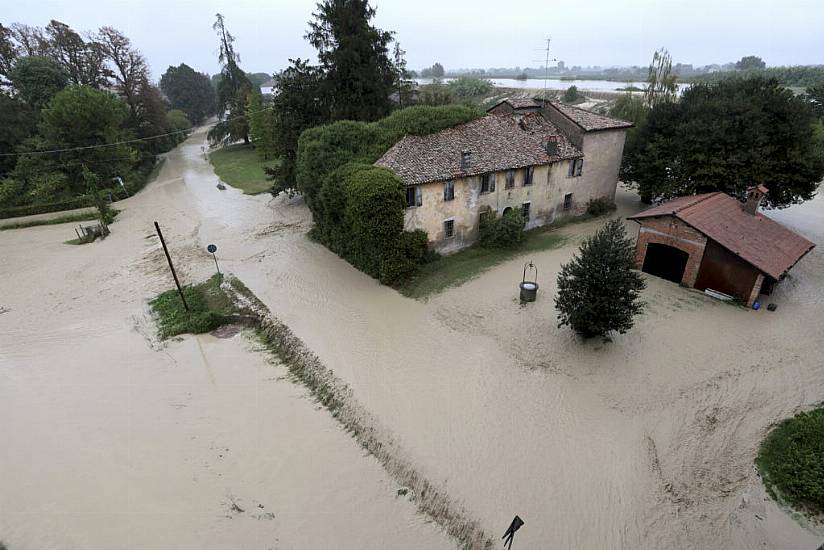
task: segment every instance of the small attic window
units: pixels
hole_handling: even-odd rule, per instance
[[[545,146],[547,155],[550,156],[556,156],[558,153],[558,136],[548,136]]]
[[[461,170],[468,170],[471,166],[471,151],[467,150],[461,151]]]

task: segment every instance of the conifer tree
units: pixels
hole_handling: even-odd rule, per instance
[[[642,312],[644,305],[639,299],[641,290],[647,286],[641,275],[635,270],[635,246],[627,236],[621,219],[615,219],[608,222],[582,244],[577,255],[568,263],[563,265],[557,279],[558,292],[555,298],[555,305],[558,312],[559,327],[567,325],[584,337],[607,336],[610,331],[617,331],[623,334],[633,326],[635,316]]]

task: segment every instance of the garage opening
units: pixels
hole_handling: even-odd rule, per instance
[[[681,283],[689,257],[688,253],[677,248],[663,244],[657,243],[651,243],[647,245],[647,249],[642,269],[646,273],[677,283]]]

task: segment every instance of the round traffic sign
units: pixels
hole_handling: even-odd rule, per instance
[[[214,254],[217,250],[217,246],[213,244],[209,244],[207,247],[207,251]]]

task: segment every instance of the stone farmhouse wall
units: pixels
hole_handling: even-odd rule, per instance
[[[548,224],[562,217],[583,214],[590,200],[604,197],[614,200],[625,135],[625,131],[622,129],[589,133],[583,136],[584,161],[581,176],[569,176],[571,161],[567,160],[547,165],[535,166],[532,185],[524,186],[525,168],[514,170],[514,187],[506,189],[506,171],[495,172],[495,192],[481,193],[481,176],[476,176],[454,179],[454,200],[444,201],[444,180],[421,185],[421,206],[407,208],[405,212],[405,230],[422,229],[428,234],[431,248],[441,253],[452,253],[477,241],[481,209],[488,206],[501,215],[507,208],[523,209],[523,203],[529,203],[528,229]],[[454,235],[446,238],[444,223],[453,219]],[[571,193],[571,206],[565,210],[565,197]]]

